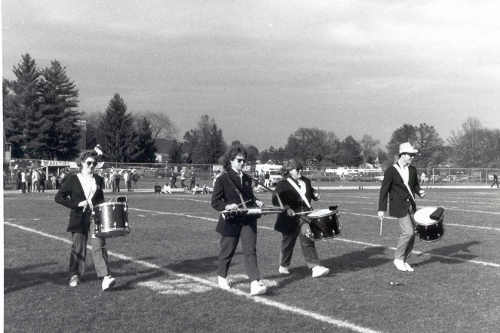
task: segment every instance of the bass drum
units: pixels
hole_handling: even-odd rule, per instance
[[[436,207],[424,207],[417,210],[414,215],[415,228],[421,240],[426,241],[437,241],[443,236],[444,232],[444,228],[443,224],[444,218],[444,209]]]
[[[115,237],[127,235],[130,231],[128,223],[128,206],[126,202],[106,202],[95,206],[94,209],[95,236],[103,238]]]

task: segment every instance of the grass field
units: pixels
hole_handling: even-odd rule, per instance
[[[290,277],[277,274],[280,234],[272,230],[275,216],[269,215],[259,219],[258,249],[259,267],[266,284],[271,286],[269,295],[251,298],[240,251],[235,257],[229,274],[237,283],[231,291],[220,290],[216,284],[216,260],[219,237],[215,230],[217,214],[209,205],[210,196],[162,195],[150,193],[129,193],[128,198],[131,233],[124,237],[109,239],[110,267],[119,281],[112,291],[102,293],[89,257],[83,283],[76,288],[69,288],[67,272],[70,234],[65,232],[69,211],[53,201],[54,193],[4,194],[5,273],[4,308],[4,332],[330,332],[498,332],[500,324],[500,224],[500,191],[491,189],[477,190],[448,190],[430,189],[426,198],[418,201],[419,206],[439,205],[446,208],[445,236],[437,242],[428,243],[417,240],[414,253],[409,261],[416,268],[414,273],[397,272],[391,263],[398,230],[393,218],[385,221],[383,237],[379,237],[376,210],[378,191],[324,191],[316,209],[339,204],[343,226],[342,237],[316,243],[323,263],[333,271],[325,278],[313,279],[305,266],[299,244],[295,250]],[[270,205],[270,193],[262,193],[259,197]]]

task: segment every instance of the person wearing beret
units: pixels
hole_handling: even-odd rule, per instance
[[[245,269],[250,280],[250,295],[266,294],[267,288],[260,280],[260,274],[257,263],[256,245],[257,237],[257,215],[237,215],[238,209],[263,206],[262,202],[256,199],[252,186],[252,178],[243,172],[243,167],[247,157],[247,153],[244,147],[240,145],[233,145],[223,156],[224,171],[217,177],[211,199],[211,204],[214,209],[227,214],[220,214],[216,231],[221,234],[220,245],[220,251],[218,257],[218,284],[223,289],[231,288],[230,281],[227,277],[230,264],[239,241],[241,239]]]
[[[295,245],[298,237],[301,246],[303,255],[307,265],[312,271],[312,277],[315,278],[327,275],[330,271],[330,269],[321,265],[317,252],[314,241],[302,232],[301,228],[303,221],[296,213],[312,210],[311,200],[319,200],[319,195],[313,188],[309,179],[301,174],[302,168],[301,163],[294,159],[286,161],[283,166],[284,179],[278,182],[274,191],[272,200],[274,205],[282,205],[286,210],[285,212],[278,214],[274,229],[283,234],[282,238],[280,252],[280,265],[278,269],[279,273],[286,275],[291,274],[289,269]]]
[[[413,272],[414,268],[408,264],[407,260],[413,249],[415,237],[414,223],[412,215],[416,210],[415,193],[421,197],[426,194],[420,187],[416,168],[411,164],[418,151],[408,141],[399,145],[399,156],[397,162],[385,170],[384,176],[379,194],[378,213],[379,218],[383,220],[389,199],[389,215],[397,218],[400,229],[400,233],[395,252],[393,263],[398,270],[408,272]]]
[[[68,175],[55,196],[55,201],[60,204],[70,209],[69,226],[68,224],[67,231],[72,233],[72,243],[69,267],[70,279],[69,283],[70,287],[75,287],[79,285],[85,269],[85,265],[88,239],[90,233],[90,241],[92,248],[92,258],[97,275],[101,280],[101,284],[102,290],[107,290],[115,284],[115,279],[111,275],[108,266],[108,255],[105,245],[105,239],[94,236],[94,226],[91,220],[92,211],[94,206],[104,202],[104,182],[103,178],[94,173],[98,155],[96,151],[92,150],[81,152],[78,162],[81,169],[78,174],[72,174]]]

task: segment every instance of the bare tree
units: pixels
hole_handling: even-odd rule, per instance
[[[149,122],[151,126],[152,135],[153,139],[161,138],[168,139],[174,139],[177,135],[178,130],[172,120],[165,113],[159,112],[148,111],[140,112],[140,116],[146,118]]]

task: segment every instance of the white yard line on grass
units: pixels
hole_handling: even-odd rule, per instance
[[[411,252],[418,255],[423,255],[445,259],[458,261],[480,265],[490,267],[500,268],[500,264],[485,261],[466,259],[461,258],[442,255],[427,252],[417,251],[415,250]],[[129,210],[133,210],[143,212],[147,212],[162,215],[167,215],[182,216],[192,218],[200,219],[213,222],[217,222],[217,219],[180,213],[168,212],[157,211],[135,208],[129,208]],[[338,237],[334,240],[365,246],[374,247],[381,247],[392,250],[397,249],[394,247],[388,247],[382,244],[371,243],[347,239],[342,237]],[[264,226],[258,226],[258,228],[268,230],[274,231],[274,229],[270,227]],[[363,216],[374,217],[373,215],[353,213],[355,215],[359,215]],[[395,219],[394,217],[389,219]]]
[[[497,231],[500,232],[500,228],[493,227],[489,227],[474,225],[470,225],[451,223],[445,223],[446,226],[450,226],[467,228],[485,230],[493,231]],[[379,218],[377,215],[361,213],[356,213],[351,211],[347,211],[342,210],[340,211],[341,215],[342,213],[351,215],[369,217],[379,220]],[[389,220],[397,220],[397,218],[391,217],[389,216],[384,218],[384,220],[388,219]]]
[[[238,289],[233,288],[229,290],[223,290],[236,295],[242,297],[254,302],[276,308],[285,311],[297,314],[336,326],[337,327],[349,329],[355,332],[366,333],[376,333],[381,332],[375,330],[354,324],[344,320],[340,320],[311,311],[279,302],[271,300],[267,298],[259,296],[252,296],[248,293]],[[218,288],[218,284],[210,280],[187,274],[175,272],[161,267],[157,265],[143,260],[139,260],[129,256],[111,251],[107,251],[109,255],[113,256],[125,261],[129,261],[142,266],[158,270],[178,277],[192,280],[204,285],[207,285],[214,288]],[[4,224],[26,231],[34,233],[42,236],[60,241],[69,244],[73,244],[70,240],[33,229],[5,221]],[[87,247],[91,250],[91,245]],[[181,214],[173,214],[176,215],[183,215]]]

